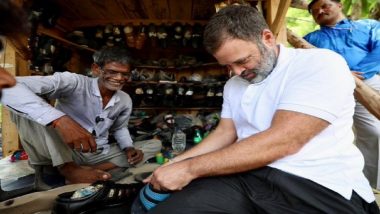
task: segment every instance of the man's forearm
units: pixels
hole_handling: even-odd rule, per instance
[[[271,128],[262,132],[253,135],[236,143],[234,143],[222,149],[187,160],[187,166],[192,178],[194,178],[230,174],[242,172],[265,166],[279,159],[296,153],[308,142],[315,136],[328,126],[328,122],[311,116],[295,112],[287,111],[279,111],[273,120]]]
[[[236,137],[233,131],[231,134],[227,135],[223,129],[216,129],[207,136],[201,143],[182,154],[178,156],[173,159],[174,162],[179,161],[186,159],[204,154],[221,149],[235,142],[236,141]]]

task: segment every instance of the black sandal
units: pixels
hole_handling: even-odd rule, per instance
[[[140,189],[145,185],[140,183],[132,184],[117,184],[112,181],[99,181],[94,183],[87,187],[71,192],[63,193],[58,196],[55,201],[52,212],[54,214],[74,214],[103,213],[108,213],[112,212],[113,214],[120,213],[127,213],[130,208],[133,201],[137,196]]]

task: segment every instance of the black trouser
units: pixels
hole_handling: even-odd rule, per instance
[[[380,213],[378,208],[376,202],[368,203],[354,192],[350,200],[347,200],[339,194],[309,180],[269,167],[263,168],[244,173],[229,176],[213,177],[196,180],[192,182],[182,190],[172,194],[168,199],[152,209],[149,213],[153,213],[166,214],[171,213],[175,214],[228,213],[244,214],[247,213],[278,213],[282,214],[291,213],[326,213],[330,214],[335,213],[344,214],[351,213],[355,214],[366,213]]]

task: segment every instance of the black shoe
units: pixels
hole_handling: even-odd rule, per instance
[[[76,191],[59,194],[53,205],[52,214],[73,214],[104,213],[110,213],[111,209],[113,214],[118,213],[126,213],[130,207],[134,199],[139,193],[140,189],[145,185],[140,183],[132,184],[117,184],[111,181],[99,181],[87,187],[80,189]]]

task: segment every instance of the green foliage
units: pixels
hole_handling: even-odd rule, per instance
[[[298,35],[303,36],[312,31],[319,29],[319,27],[314,21],[312,17],[308,12],[307,10],[298,9],[294,8],[289,8],[289,9],[286,16],[287,26],[290,29]]]

